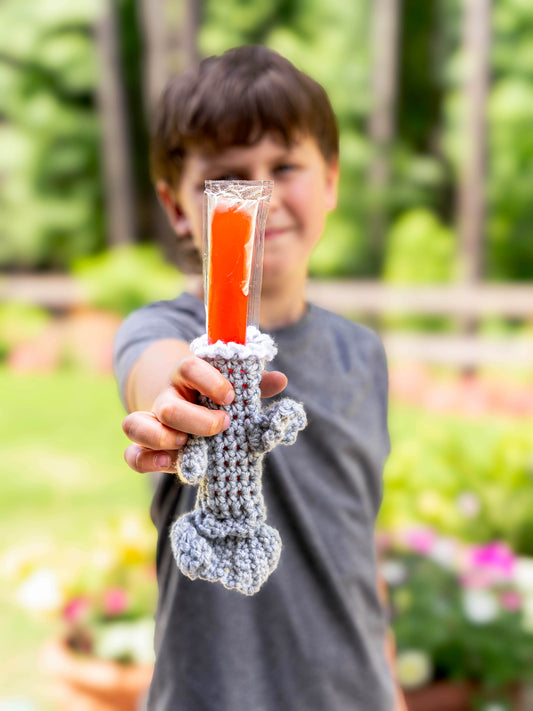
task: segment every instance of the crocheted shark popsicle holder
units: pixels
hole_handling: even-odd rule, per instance
[[[264,454],[279,444],[291,445],[306,424],[306,416],[302,405],[286,398],[277,401],[265,409],[261,409],[260,383],[265,362],[273,358],[277,350],[271,337],[250,326],[247,331],[246,345],[218,342],[209,345],[205,335],[192,342],[192,352],[214,365],[232,384],[235,392],[234,402],[227,406],[220,406],[201,395],[200,403],[212,409],[225,409],[230,417],[231,424],[227,430],[211,437],[191,436],[178,457],[178,475],[184,483],[199,485],[195,509],[174,521],[170,535],[173,552],[180,570],[191,579],[200,578],[209,581],[219,581],[225,586],[249,595],[256,593],[278,564],[281,551],[281,539],[278,531],[265,523],[266,510],[262,493],[262,462]]]

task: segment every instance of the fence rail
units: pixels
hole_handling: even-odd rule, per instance
[[[312,301],[337,312],[350,311],[365,315],[400,314],[409,314],[440,315],[463,318],[493,315],[533,320],[533,286],[523,284],[519,285],[503,285],[481,284],[475,287],[463,285],[423,286],[409,287],[385,285],[381,282],[369,281],[347,281],[310,281],[308,290],[309,296]]]
[[[311,301],[337,313],[364,318],[379,318],[385,314],[396,315],[439,315],[457,318],[496,316],[520,319],[533,324],[533,285],[482,285],[471,287],[459,285],[407,287],[391,286],[372,281],[325,281],[309,280],[308,295]],[[382,331],[382,336],[389,358],[438,363],[460,367],[471,367],[490,364],[533,366],[533,338],[521,336],[498,338],[489,338],[476,335],[464,336],[453,334],[426,334]],[[84,294],[78,283],[66,275],[30,275],[26,276],[4,276],[0,283],[0,301],[21,301],[36,304],[55,311],[63,311],[84,305]]]

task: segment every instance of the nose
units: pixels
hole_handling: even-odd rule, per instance
[[[250,171],[249,180],[266,181],[271,181],[274,183],[269,206],[269,211],[272,212],[278,208],[280,203],[280,190],[281,188],[278,183],[274,181],[272,173],[268,166],[260,165],[261,166],[256,166],[254,170]]]
[[[274,183],[271,197],[269,210],[272,212],[276,210],[279,206],[280,200],[279,187],[274,180]]]

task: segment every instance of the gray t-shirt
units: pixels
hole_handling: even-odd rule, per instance
[[[157,566],[159,597],[156,619],[156,665],[148,703],[149,711],[392,711],[393,685],[384,655],[385,619],[377,596],[374,526],[382,495],[382,469],[389,450],[387,422],[387,369],[383,347],[374,332],[310,304],[298,323],[272,333],[280,352],[267,367],[283,371],[289,379],[284,395],[304,403],[309,424],[291,447],[279,446],[264,458],[263,488],[269,524],[279,529],[283,543],[280,564],[257,594],[249,597],[210,582],[189,580],[180,573],[172,556],[168,533],[172,521],[195,506],[196,488],[181,485],[173,474],[158,474],[151,514],[158,531]],[[122,394],[129,369],[147,345],[157,339],[175,337],[190,341],[205,331],[204,303],[188,293],[172,301],[154,303],[129,316],[120,328],[115,342],[115,368]]]

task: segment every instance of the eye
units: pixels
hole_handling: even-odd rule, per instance
[[[289,162],[284,162],[275,166],[273,171],[275,175],[280,175],[282,176],[293,171],[297,168],[296,164]]]
[[[230,172],[220,175],[218,175],[213,179],[218,181],[235,180],[244,180],[243,176],[236,173],[231,173]]]

